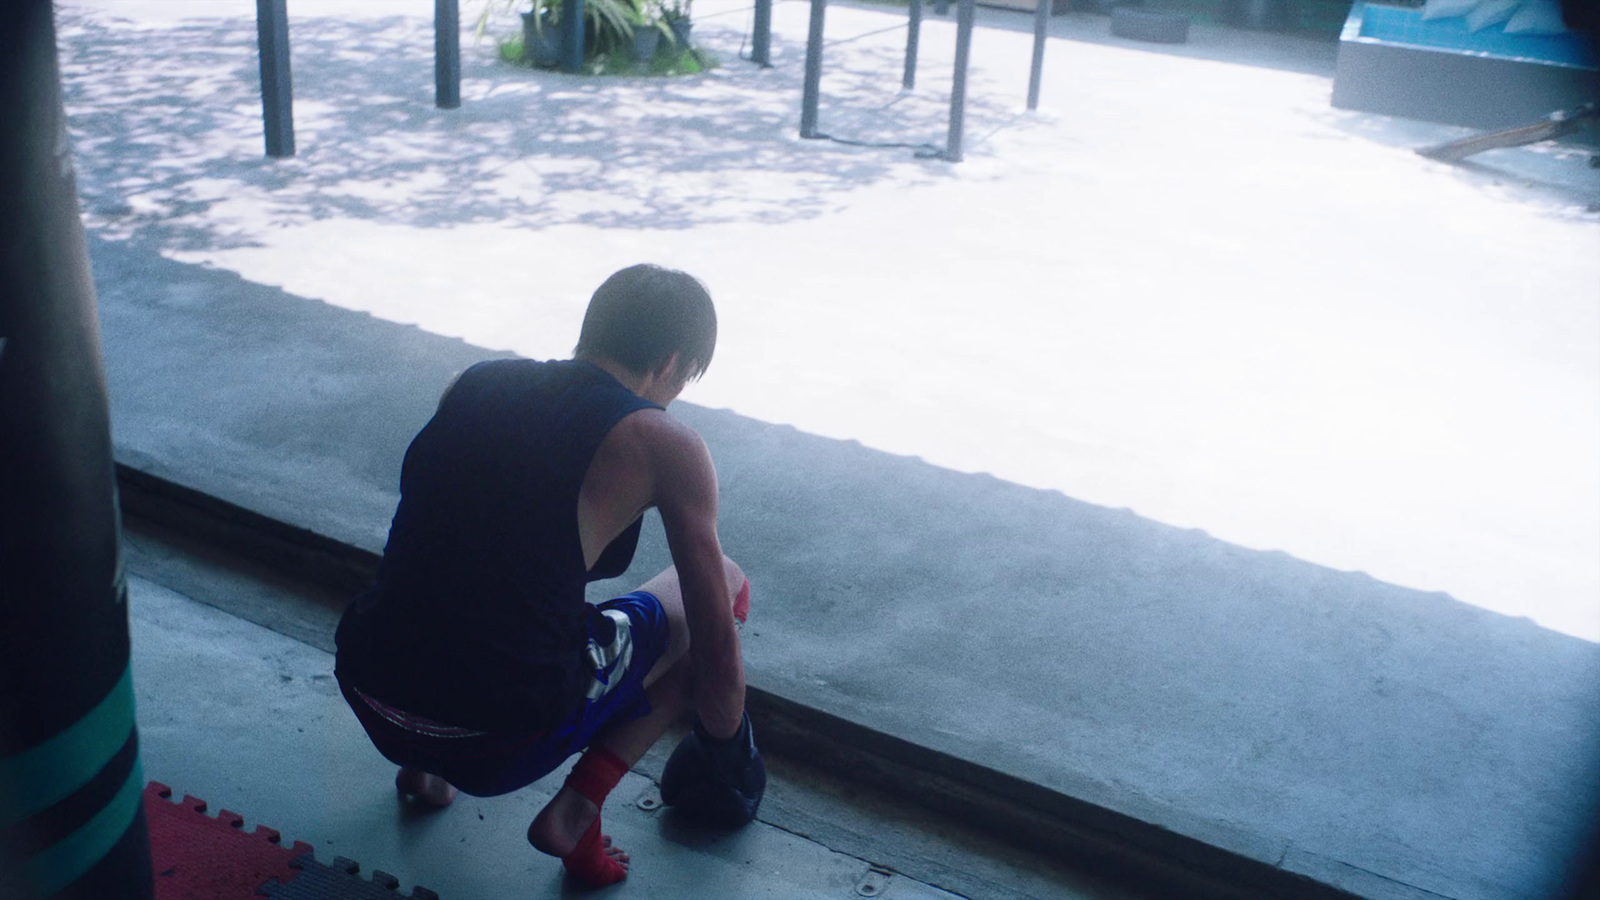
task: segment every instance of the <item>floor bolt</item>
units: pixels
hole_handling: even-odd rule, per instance
[[[887,889],[893,873],[874,867],[868,871],[855,888],[855,893],[860,896],[867,897],[880,897]]]
[[[653,784],[639,795],[635,802],[639,808],[648,812],[657,810],[663,806],[659,788]]]

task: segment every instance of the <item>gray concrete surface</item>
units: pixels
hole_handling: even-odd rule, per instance
[[[441,816],[419,815],[394,802],[391,767],[372,749],[330,683],[333,612],[315,588],[134,519],[125,535],[143,748],[147,776],[226,808],[315,845],[320,860],[344,855],[436,890],[447,900],[574,894],[555,865],[520,842],[526,823],[560,784],[562,772],[502,799],[465,798]],[[770,783],[758,823],[743,834],[705,834],[663,812],[645,813],[634,802],[653,786],[676,739],[676,733],[646,756],[613,795],[605,820],[638,861],[638,878],[612,893],[674,897],[847,897],[870,866],[892,873],[887,897],[1083,900],[1131,900],[1147,895],[1006,844],[856,785],[843,784],[797,760],[768,754]]]
[[[322,588],[134,516],[123,534],[123,555],[133,580],[134,641],[147,776],[270,825],[288,823],[327,860],[338,853],[388,871],[405,864],[419,883],[447,897],[525,897],[532,885],[549,883],[550,864],[505,834],[518,834],[562,779],[562,771],[503,799],[463,799],[491,825],[434,816],[456,827],[420,829],[429,817],[400,814],[382,798],[393,772],[365,739],[340,699],[327,690],[338,610]],[[767,747],[768,791],[762,804],[763,841],[700,835],[665,814],[641,815],[630,804],[651,785],[632,777],[611,805],[646,832],[629,848],[657,861],[628,887],[634,894],[739,897],[744,874],[723,865],[728,847],[759,847],[780,877],[772,889],[785,897],[832,896],[840,864],[860,877],[868,865],[895,874],[898,896],[923,897],[928,886],[965,897],[1001,900],[1130,900],[1157,895],[1035,852],[829,772],[801,759],[774,754]],[[671,734],[633,767],[639,777],[657,781],[680,732]],[[818,848],[790,844],[772,829],[842,855],[808,874],[799,866],[817,862]],[[458,870],[480,864],[484,873],[458,882]],[[255,691],[270,698],[270,709],[255,701],[234,701]],[[489,849],[474,842],[493,832]]]
[[[1195,47],[1168,54],[1067,36],[1103,27],[1104,18],[1058,19],[1041,117],[1019,117],[1027,17],[987,11],[976,45],[968,162],[959,167],[794,138],[804,4],[779,5],[773,71],[737,63],[742,11],[702,0],[697,31],[728,63],[710,77],[666,82],[583,80],[498,69],[478,50],[457,113],[432,110],[426,10],[308,3],[294,26],[301,157],[279,164],[260,159],[248,6],[104,2],[64,7],[66,75],[98,287],[119,460],[363,548],[381,547],[402,450],[453,371],[487,354],[564,355],[588,291],[616,266],[651,257],[703,274],[720,303],[724,339],[710,374],[673,410],[707,435],[724,485],[723,541],[756,580],[757,604],[745,644],[753,683],[855,720],[1370,896],[1539,897],[1554,884],[1598,793],[1600,622],[1600,218],[1583,210],[1600,188],[1572,148],[1526,148],[1455,169],[1419,160],[1405,148],[1460,131],[1329,110],[1326,58],[1294,64],[1295,43],[1196,28]],[[924,92],[896,94],[896,32],[830,46],[823,130],[885,140],[943,136],[937,71],[949,26],[929,25]],[[851,37],[895,24],[889,11],[835,7],[829,33]],[[666,562],[653,521],[629,582]]]
[[[588,293],[611,270],[642,258],[666,259],[706,277],[720,301],[724,338],[716,370],[684,399],[1141,514],[1240,543],[1452,597],[1600,641],[1600,472],[1599,335],[1600,246],[1600,176],[1581,151],[1555,146],[1496,152],[1460,168],[1431,163],[1407,151],[1463,131],[1330,109],[1330,82],[1304,41],[1199,28],[1180,56],[1112,42],[1103,17],[1063,17],[1051,28],[1104,41],[1057,40],[1049,57],[1042,115],[1022,116],[1028,40],[1025,15],[986,10],[975,42],[967,162],[954,167],[888,151],[798,141],[795,130],[805,4],[778,4],[773,70],[734,64],[744,13],[717,0],[699,5],[703,38],[730,63],[702,79],[582,80],[497,67],[486,44],[469,53],[463,109],[433,109],[428,4],[309,3],[294,17],[300,156],[280,163],[262,158],[250,3],[85,0],[64,8],[67,88],[89,226],[104,239],[483,347],[540,358],[568,352]],[[845,138],[942,141],[951,34],[949,22],[929,22],[920,90],[898,92],[899,20],[888,11],[835,7],[831,14],[821,127]]]
[[[330,655],[230,616],[137,577],[131,581],[131,613],[142,751],[146,777],[245,816],[247,828],[260,823],[280,829],[286,841],[305,840],[324,863],[342,855],[398,876],[405,890],[418,883],[452,899],[567,896],[576,893],[556,861],[531,850],[523,836],[528,822],[561,784],[556,776],[502,799],[463,798],[442,814],[415,813],[396,802],[392,766],[373,750],[337,692]],[[643,811],[633,801],[653,785],[637,772],[624,777],[606,811],[607,831],[634,856],[630,882],[608,894],[660,897],[847,897],[869,869],[869,863],[762,822],[732,835],[702,833],[663,814]],[[955,895],[897,876],[881,896],[949,900]]]

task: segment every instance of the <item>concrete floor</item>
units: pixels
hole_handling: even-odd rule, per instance
[[[281,830],[285,842],[305,840],[323,863],[341,855],[397,876],[406,892],[414,883],[437,890],[445,900],[588,895],[566,882],[557,863],[525,845],[526,824],[560,785],[565,769],[519,792],[490,800],[463,796],[443,814],[425,814],[397,803],[392,785],[394,768],[371,748],[332,680],[331,610],[315,590],[214,553],[195,554],[193,545],[146,523],[134,521],[125,536],[141,744],[146,777],[244,816],[247,830],[258,822]],[[653,790],[673,741],[667,740],[625,777],[605,809],[608,832],[635,857],[631,880],[605,895],[675,898],[736,897],[849,897],[873,867],[890,872],[876,896],[906,900],[953,900],[958,896],[1024,900],[1138,900],[1146,895],[1009,847],[954,823],[857,788],[843,786],[791,759],[769,759],[771,783],[759,821],[738,833],[707,833],[634,801]]]
[[[1586,211],[1600,184],[1574,148],[1507,150],[1452,169],[1407,152],[1460,130],[1330,110],[1325,45],[1197,27],[1192,46],[1162,54],[1107,38],[1103,17],[1055,19],[1042,115],[1022,117],[1026,16],[987,11],[975,44],[967,162],[958,166],[794,137],[805,5],[778,5],[773,70],[737,62],[744,11],[702,0],[696,33],[727,62],[708,77],[658,82],[582,79],[497,68],[485,46],[468,54],[462,110],[432,108],[428,5],[298,4],[294,29],[300,156],[261,160],[249,5],[101,1],[62,7],[65,78],[98,285],[119,460],[358,546],[381,548],[402,451],[452,373],[486,354],[565,355],[588,293],[609,270],[639,259],[663,260],[703,275],[718,300],[723,329],[717,361],[674,411],[707,435],[724,485],[723,541],[756,580],[757,604],[746,643],[752,681],[788,697],[1370,896],[1539,897],[1553,885],[1600,791],[1600,554],[1600,216]],[[899,32],[830,45],[822,128],[843,137],[940,142],[950,26],[935,21],[924,35],[923,89],[898,94]],[[829,37],[893,28],[892,11],[833,7]],[[653,520],[629,583],[666,563]]]
[[[285,839],[312,842],[321,861],[344,855],[396,875],[405,885],[422,884],[453,898],[566,895],[560,865],[527,847],[522,830],[561,783],[558,776],[504,799],[465,798],[442,816],[410,811],[395,801],[392,767],[369,747],[332,683],[332,657],[137,578],[131,584],[141,734],[147,777],[207,800],[214,807],[248,812],[247,824],[268,824],[284,832]],[[763,823],[727,838],[665,827],[632,802],[652,786],[645,776],[630,773],[618,787],[605,819],[610,833],[637,858],[634,886],[650,896],[703,897],[708,895],[753,897],[846,896],[867,871],[867,863]],[[888,896],[950,899],[953,895],[899,878]]]

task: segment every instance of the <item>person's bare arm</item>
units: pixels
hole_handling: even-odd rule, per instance
[[[745,680],[739,640],[732,616],[721,547],[716,528],[718,500],[717,481],[710,455],[702,439],[685,425],[669,420],[671,424],[662,428],[654,445],[657,502],[683,593],[683,601],[690,634],[689,652],[696,708],[703,726],[714,737],[725,740],[739,730],[744,709]]]

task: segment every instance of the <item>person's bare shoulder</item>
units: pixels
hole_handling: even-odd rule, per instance
[[[715,516],[717,493],[715,475],[706,446],[694,430],[661,410],[647,409],[629,414],[615,424],[597,449],[580,489],[580,530],[591,565],[600,550],[647,509],[657,508],[675,530]]]
[[[652,455],[664,452],[689,449],[695,444],[704,445],[694,430],[662,409],[644,408],[629,414],[615,424],[606,437]]]
[[[640,453],[654,477],[654,499],[657,506],[675,502],[697,504],[709,502],[714,508],[716,500],[716,477],[709,450],[701,436],[692,428],[664,411],[658,410],[645,410],[628,417],[623,422],[628,426],[630,442]]]

